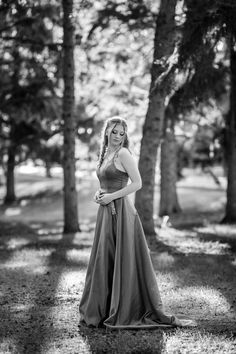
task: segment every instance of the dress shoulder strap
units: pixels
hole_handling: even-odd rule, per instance
[[[118,154],[119,150],[123,147],[121,146],[120,146],[115,153],[113,157],[113,159],[116,159],[114,158],[118,156]]]

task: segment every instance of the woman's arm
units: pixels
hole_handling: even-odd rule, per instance
[[[130,153],[127,148],[122,148],[119,152],[119,157],[122,164],[124,168],[128,174],[131,181],[132,182],[125,187],[115,192],[111,193],[114,200],[115,199],[120,198],[134,192],[142,188],[142,182],[140,174],[137,166],[135,161],[133,157]]]
[[[119,152],[119,157],[122,164],[124,168],[128,174],[130,179],[131,179],[131,183],[126,186],[123,188],[115,192],[111,193],[106,193],[102,196],[98,198],[97,202],[101,204],[107,204],[113,200],[123,197],[138,190],[142,187],[142,182],[140,174],[137,166],[135,161],[133,157],[130,153],[127,148],[121,148]]]

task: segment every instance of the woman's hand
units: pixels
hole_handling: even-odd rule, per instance
[[[96,191],[96,192],[93,198],[94,202],[98,203],[98,199],[100,195],[101,191],[100,190]]]
[[[106,205],[110,203],[114,199],[111,193],[103,193],[105,194],[100,193],[99,197],[98,197],[96,202],[102,205]]]

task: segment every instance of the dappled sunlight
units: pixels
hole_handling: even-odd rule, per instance
[[[175,262],[175,257],[169,253],[167,252],[158,253],[158,255],[156,252],[152,252],[151,255],[152,261],[155,268],[159,270],[163,270],[169,268],[173,266]]]
[[[213,255],[227,254],[230,248],[229,244],[225,243],[226,244],[223,244],[217,241],[201,241],[197,239],[191,240],[186,238],[186,242],[182,242],[181,245],[177,246],[177,249],[182,252],[187,253],[199,253]]]
[[[77,271],[66,271],[61,274],[58,280],[57,288],[56,293],[56,297],[64,298],[68,298],[68,296],[71,296],[79,301],[80,298],[82,294],[84,282],[85,280],[86,270],[81,270],[81,269]]]
[[[14,268],[27,267],[28,271],[37,272],[43,267],[47,267],[48,257],[52,254],[53,250],[54,249],[47,248],[45,249],[24,249],[18,250],[11,254],[11,255],[6,262],[1,264],[0,267],[3,268]]]
[[[236,267],[236,258],[233,258],[235,259],[231,262],[232,264],[232,265]]]
[[[36,267],[32,268],[29,269],[28,272],[29,273],[33,275],[45,275],[48,271],[49,269],[47,264],[46,261],[44,265],[41,264],[40,267]]]
[[[40,175],[40,178],[45,176],[45,167],[43,166],[36,166],[33,162],[29,160],[30,161],[25,162],[24,165],[17,166],[17,169],[16,169],[18,173],[22,174],[31,175],[35,175],[38,179]],[[61,168],[60,169],[61,171]]]
[[[163,340],[165,344],[165,353],[171,354],[175,354],[179,353],[183,354],[194,353],[222,353],[235,353],[236,341],[229,337],[223,334],[213,334],[208,332],[204,330],[198,329],[186,330],[178,329],[174,332],[167,332],[163,334],[164,336]]]
[[[1,266],[5,273],[5,285],[1,287],[0,300],[3,305],[4,317],[7,312],[16,323],[6,319],[8,325],[17,328],[18,324],[22,326],[21,334],[24,342],[30,345],[32,334],[40,337],[38,347],[45,353],[56,353],[62,350],[67,353],[67,348],[74,352],[92,353],[98,349],[110,349],[104,339],[108,335],[106,331],[98,333],[98,330],[84,329],[79,326],[79,305],[84,287],[86,273],[94,237],[95,219],[90,219],[87,211],[80,224],[82,232],[67,235],[63,234],[64,220],[49,220],[39,221],[36,211],[31,210],[32,220],[28,229],[23,229],[22,225],[15,224],[13,231],[13,223],[2,239],[3,246],[8,252]],[[234,239],[234,229],[230,227],[205,224],[205,227],[179,230],[167,225],[158,231],[157,241],[165,244],[167,248],[157,248],[158,252],[150,252],[163,303],[167,313],[188,316],[197,320],[199,324],[195,332],[196,336],[196,346],[201,354],[205,351],[203,346],[205,338],[201,339],[199,327],[212,325],[217,329],[227,325],[232,327],[235,320],[235,311],[231,295],[233,287],[231,279],[233,275],[232,271],[236,266],[236,259],[229,257],[229,236]],[[183,334],[193,330],[185,329],[180,330],[181,338],[179,342],[175,336],[176,329],[169,331],[155,331],[154,337],[152,331],[140,331],[135,335],[130,335],[129,331],[111,334],[110,340],[114,348],[129,348],[131,353],[133,346],[139,346],[140,340],[145,341],[145,347],[156,348],[169,348],[176,344],[175,350],[181,349],[181,353],[196,353],[194,346],[189,345],[188,340]],[[221,347],[223,340],[217,337],[215,338],[206,333],[207,343]],[[222,272],[217,263],[222,260],[226,262],[228,268],[224,268],[226,273]],[[48,212],[43,207],[40,214],[48,218]],[[212,275],[204,273],[207,266],[211,271]],[[216,239],[211,239],[214,232]],[[163,342],[163,332],[166,337]],[[54,205],[52,210],[57,211]]]
[[[69,353],[90,354],[95,353],[90,350],[90,346],[86,338],[85,338],[78,333],[76,333],[76,335],[67,333],[65,329],[64,328],[64,333],[60,336],[62,337],[57,336],[54,343],[54,339],[50,339],[46,344],[44,343],[42,347],[43,351],[43,353],[50,354]],[[62,347],[65,351],[63,352],[61,351]],[[79,347],[79,352],[78,350]]]
[[[44,236],[51,235],[57,235],[62,233],[63,229],[60,227],[55,228],[57,227],[53,228],[40,228],[36,230],[37,234],[41,236],[46,235]]]
[[[82,232],[76,234],[73,240],[73,245],[78,246],[82,248],[91,248],[93,243],[94,233],[95,232],[87,232],[82,229]]]
[[[22,199],[20,202],[20,206],[25,207],[23,206],[27,206],[30,202],[30,201],[26,199]]]
[[[91,248],[93,243],[93,239],[89,239],[88,237],[81,237],[81,239],[77,238],[78,239],[74,239],[73,244],[73,245],[81,247],[81,249],[84,248]]]
[[[77,353],[84,353],[88,354],[91,353],[89,344],[86,337],[85,337],[80,334],[78,325],[80,320],[78,306],[79,302],[72,305],[68,303],[62,304],[59,312],[56,307],[51,309],[50,314],[50,320],[53,324],[53,329],[55,337],[55,344],[53,336],[48,337],[44,342],[42,348],[44,353],[61,353],[61,347],[64,353],[70,352]],[[68,345],[68,351],[66,350]],[[94,333],[95,337],[97,335]]]
[[[36,223],[32,222],[34,223],[30,223],[30,227],[33,229],[37,229],[36,230],[42,227],[42,223]]]
[[[201,238],[196,231],[186,230],[179,230],[172,228],[162,228],[159,233],[158,238],[168,245],[175,248],[178,251],[186,254],[191,253],[196,253],[214,255],[219,255],[228,254],[230,249],[230,245],[228,243],[224,243],[217,240],[204,240],[202,236]]]
[[[27,267],[30,264],[27,261],[21,260],[16,261],[12,260],[12,262],[10,262],[3,264],[0,265],[0,269],[21,268]]]
[[[226,196],[222,195],[224,196],[218,198],[217,200],[213,201],[211,201],[208,205],[209,210],[218,212],[216,211],[223,209],[226,203]]]
[[[10,221],[13,219],[34,224],[40,224],[40,222],[45,222],[52,223],[63,227],[63,221],[57,219],[63,219],[63,200],[62,196],[63,186],[63,180],[54,175],[53,170],[52,171],[53,178],[47,178],[42,175],[28,172],[27,174],[16,172],[16,194],[21,204],[10,206],[2,211],[4,219]],[[78,206],[79,216],[81,220],[88,219],[89,221],[85,227],[87,232],[95,226],[90,223],[90,218],[96,219],[97,205],[92,200],[93,195],[98,186],[95,180],[95,175],[86,170],[81,172],[79,180],[77,184],[78,200]],[[3,187],[0,184],[0,202],[3,203],[5,191]],[[45,168],[43,168],[44,173],[45,175]],[[34,229],[38,227],[33,226]]]
[[[4,336],[4,338],[1,338],[0,347],[0,353],[10,354],[11,353],[17,353],[18,351],[18,347],[17,343],[12,336],[10,337]]]
[[[75,262],[75,263],[79,261],[80,262],[82,262],[88,264],[90,253],[90,248],[88,249],[84,249],[80,250],[74,249],[68,250],[66,253],[66,257],[68,261]]]
[[[219,290],[213,288],[207,287],[199,287],[189,286],[191,287],[176,288],[169,292],[166,296],[168,305],[173,309],[177,309],[182,308],[186,316],[190,310],[192,315],[193,314],[201,318],[206,316],[210,316],[214,318],[214,316],[223,315],[227,317],[230,316],[231,305],[222,294]]]
[[[59,179],[55,178],[51,179],[45,179],[47,178],[36,181],[22,182],[17,188],[18,195],[22,196],[23,197],[29,197],[30,199],[38,195],[39,194],[40,196],[45,195],[46,197],[53,194],[53,193],[58,191],[60,192],[62,188],[62,181]],[[27,189],[28,190],[30,191],[29,195],[25,193]]]
[[[46,246],[48,241],[48,243],[55,243],[55,245],[58,245],[58,240],[59,242],[62,238],[62,234],[57,234],[51,235],[49,235],[45,234],[41,235],[37,238],[40,243],[44,243]]]
[[[71,249],[61,248],[63,247],[58,247],[57,249],[52,252],[50,259],[50,266],[53,267],[59,267],[57,268],[61,269],[64,267],[69,267],[72,269],[80,269],[87,268],[89,257],[89,252],[85,251],[84,253],[83,249],[78,249],[71,247]]]
[[[16,216],[21,214],[22,213],[22,209],[18,207],[8,207],[10,208],[6,208],[4,212],[4,215],[10,217]]]
[[[96,223],[94,222],[89,221],[91,220],[83,220],[83,224],[79,225],[81,226],[81,229],[82,231],[87,233],[94,230],[96,225]]]
[[[162,294],[166,294],[166,292],[170,291],[175,287],[177,283],[177,279],[175,275],[171,272],[166,272],[162,270],[163,271],[158,272],[157,278],[157,282],[159,287]],[[165,298],[165,295],[162,296]]]
[[[205,341],[214,348],[218,345],[221,350],[223,344],[231,346],[233,341],[223,341],[222,336],[212,336],[207,333],[202,335],[200,326],[205,323],[205,329],[212,322],[216,328],[224,323],[233,326],[234,313],[222,290],[211,287],[184,286],[194,284],[197,275],[192,271],[196,268],[193,263],[188,263],[190,257],[165,251],[161,253],[150,252],[164,306],[167,313],[188,316],[197,320],[199,326],[195,329],[185,329],[166,331],[143,331],[135,332],[125,331],[110,333],[79,327],[79,305],[84,287],[85,277],[93,240],[94,232],[84,232],[66,235],[60,232],[60,225],[51,228],[46,225],[35,223],[35,234],[25,237],[2,238],[10,248],[9,257],[3,265],[11,269],[5,272],[6,281],[4,287],[8,293],[1,297],[4,309],[16,323],[9,320],[8,325],[15,327],[22,325],[20,340],[30,346],[32,334],[39,337],[35,351],[39,348],[43,353],[53,353],[66,352],[69,347],[71,352],[92,353],[99,349],[103,351],[114,347],[122,350],[128,347],[131,353],[133,346],[138,347],[141,341],[145,344],[145,348],[159,348],[171,353],[170,347],[182,353],[195,353],[197,347],[199,353],[204,353],[204,345]],[[185,235],[178,230],[167,229],[169,239],[173,241],[177,238],[180,245],[188,240],[199,239],[195,232],[184,231]],[[204,263],[215,269],[216,261],[215,257],[209,257],[201,256],[196,256],[200,263],[203,258],[207,258]],[[186,333],[191,333],[194,345],[187,343],[191,340]],[[180,339],[174,335],[179,331]],[[5,297],[10,303],[4,304]],[[220,283],[222,287],[228,285]],[[108,343],[106,338],[110,335]],[[169,230],[174,232],[169,235]]]
[[[62,220],[58,220],[54,222],[54,225],[57,225],[59,227],[60,225],[63,229],[64,224],[64,221]]]
[[[41,274],[48,268],[56,266],[59,266],[60,270],[64,267],[76,267],[79,269],[83,269],[87,267],[91,250],[92,241],[86,233],[79,233],[79,232],[66,235],[60,232],[62,228],[58,227],[52,228],[42,227],[37,230],[35,226],[36,235],[31,235],[34,237],[11,237],[9,236],[2,239],[3,245],[3,249],[9,250],[9,254],[5,262],[1,264],[1,268],[11,269],[12,268],[27,268],[27,271],[33,274]],[[82,235],[84,241],[79,240]],[[36,224],[38,226],[42,226],[37,224]]]
[[[222,224],[211,224],[204,227],[196,227],[195,229],[196,231],[206,235],[214,235],[219,237],[222,238],[226,237],[227,238],[231,238],[235,239],[236,237],[236,225]]]
[[[41,229],[42,227],[43,229],[43,223],[38,222],[40,223],[34,222],[36,223],[32,222],[28,224],[30,225],[30,227],[33,231],[37,233],[37,231]]]
[[[12,250],[23,247],[27,245],[31,242],[30,239],[28,239],[20,237],[16,238],[11,237],[8,241],[6,241],[5,245],[6,249],[11,250]]]
[[[11,307],[10,311],[13,313],[24,312],[26,312],[32,309],[32,303],[25,304],[19,303],[15,304],[12,304]]]

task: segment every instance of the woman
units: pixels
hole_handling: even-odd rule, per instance
[[[94,199],[100,205],[98,210],[95,234],[86,276],[85,285],[79,308],[80,312],[80,321],[88,326],[116,328],[135,328],[139,329],[176,326],[195,326],[194,320],[182,319],[164,313],[154,270],[152,264],[148,247],[140,220],[135,208],[127,196],[141,188],[142,184],[140,175],[134,159],[129,150],[129,143],[127,131],[127,123],[123,118],[115,116],[105,122],[97,173],[101,188],[96,193]],[[132,183],[127,184],[129,177]]]

